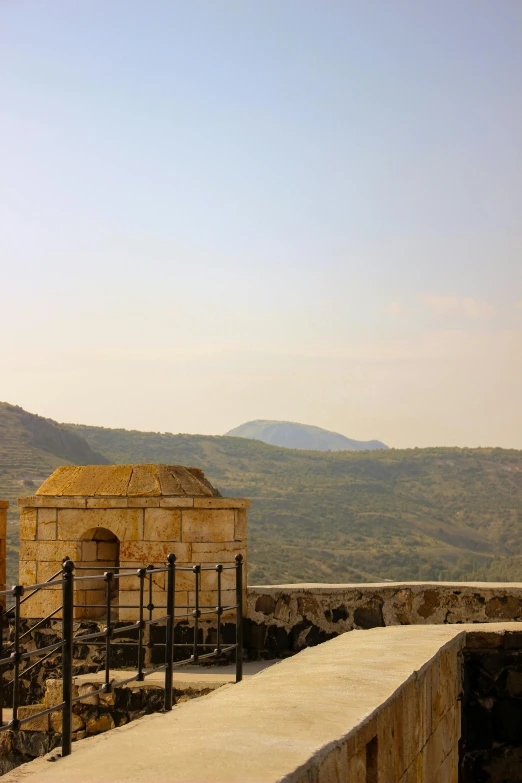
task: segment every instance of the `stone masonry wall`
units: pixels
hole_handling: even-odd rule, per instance
[[[249,587],[245,625],[245,646],[251,659],[285,657],[307,647],[316,645],[352,629],[365,629],[395,625],[477,623],[522,620],[522,584],[464,583],[382,583],[384,584],[332,585],[311,584]]]
[[[94,569],[83,574],[100,572],[115,565],[115,541],[118,549],[117,559],[120,566],[135,569],[151,564],[163,567],[170,552],[176,555],[178,565],[233,563],[236,554],[241,553],[245,563],[244,580],[246,601],[247,519],[248,500],[212,497],[59,497],[38,496],[20,499],[20,583],[28,585],[44,581],[61,568],[62,557],[67,556],[77,564]],[[138,579],[133,576],[119,580],[116,601],[119,605],[119,621],[125,621],[137,619],[137,610],[130,607],[139,603]],[[24,616],[34,618],[44,617],[61,604],[60,591],[41,590],[23,606]],[[78,586],[74,603],[102,605],[104,598],[103,581],[95,581]],[[176,581],[176,605],[194,605],[194,574],[178,571]],[[208,571],[201,573],[200,591],[200,605],[217,606],[217,573]],[[235,604],[235,575],[233,569],[222,573],[222,605]],[[154,576],[153,603],[164,607],[166,603],[165,573]],[[97,609],[76,609],[76,618],[96,618],[101,612]],[[154,618],[164,616],[165,608],[154,610]]]

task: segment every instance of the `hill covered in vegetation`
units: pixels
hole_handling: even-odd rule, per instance
[[[380,580],[458,579],[521,580],[522,571],[522,452],[514,450],[441,448],[352,452],[320,452],[284,449],[246,438],[162,434],[50,423],[49,425],[79,438],[71,443],[87,445],[96,459],[112,463],[174,463],[200,467],[222,494],[251,497],[253,502],[249,517],[249,584],[307,581],[328,582],[358,582]],[[70,458],[87,456],[84,445],[77,455],[68,450],[68,458],[42,447],[31,440],[35,425],[30,414],[13,413],[13,406],[0,406],[0,496],[14,501],[19,495],[28,494],[59,464],[87,464]],[[49,437],[44,444],[53,450],[57,441]],[[13,523],[12,556],[15,547]]]
[[[385,444],[377,440],[361,441],[350,439],[341,434],[323,429],[319,427],[292,422],[269,420],[255,420],[243,424],[227,432],[227,436],[241,437],[259,440],[266,443],[287,448],[324,451],[365,450],[384,449],[388,448]]]

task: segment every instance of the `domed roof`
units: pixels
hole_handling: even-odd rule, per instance
[[[45,480],[36,492],[36,496],[71,497],[77,496],[88,497],[125,497],[154,496],[221,497],[219,491],[211,485],[200,469],[178,465],[148,464],[110,465],[66,466],[57,468],[51,476]]]

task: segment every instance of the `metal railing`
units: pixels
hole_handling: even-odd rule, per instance
[[[0,595],[15,600],[0,616],[0,730],[20,730],[25,723],[50,713],[62,711],[62,757],[71,754],[73,704],[86,696],[73,696],[73,644],[105,646],[105,662],[104,683],[98,690],[89,691],[88,697],[112,692],[114,687],[142,681],[155,672],[165,670],[164,710],[171,710],[173,703],[173,668],[205,660],[218,660],[235,649],[236,683],[242,679],[243,558],[239,553],[232,564],[177,566],[175,554],[169,554],[164,567],[149,566],[137,569],[120,567],[104,570],[103,576],[91,573],[77,576],[75,572],[96,570],[94,566],[77,566],[66,557],[61,569],[45,582],[27,587],[17,585],[8,590],[0,591]],[[20,679],[55,653],[62,651],[62,702],[24,718],[19,718],[20,696]],[[21,627],[21,605],[41,590],[55,590],[60,587],[62,591],[62,604],[23,633]],[[137,652],[137,673],[123,680],[110,680],[111,648],[120,645],[136,646]],[[31,650],[23,650],[22,641],[60,612],[61,612],[61,641]],[[74,608],[105,610],[105,628],[89,633],[74,633]],[[80,586],[102,578],[105,584],[105,605],[74,603],[74,591]],[[194,605],[175,606],[176,572],[192,572],[194,576]],[[120,579],[135,577],[138,581],[138,604],[121,606],[115,604],[114,585]],[[201,575],[205,570],[217,573],[217,606],[200,605]],[[206,615],[217,615],[216,644],[199,642],[200,619]],[[222,575],[225,570],[235,570],[235,604],[222,605]],[[161,572],[166,574],[166,606],[153,603],[153,577]],[[223,644],[223,612],[235,611],[235,643]],[[175,642],[175,621],[187,621],[191,618],[193,622],[193,639],[189,642]],[[145,651],[146,647],[165,647],[165,663],[145,669]],[[138,620],[122,625],[112,622],[117,609],[138,610]],[[145,639],[145,630],[165,623],[165,642],[158,644]],[[3,722],[4,693],[12,686],[12,720]],[[137,642],[119,641],[114,637],[131,631],[137,633]],[[190,654],[181,660],[174,660],[175,647],[192,649]],[[12,621],[14,641],[4,645],[4,630]],[[22,670],[23,661],[42,655],[36,662]],[[157,609],[165,609],[165,614],[156,618],[152,617]],[[12,680],[6,680],[5,673],[11,670]],[[200,651],[213,647],[209,653]]]

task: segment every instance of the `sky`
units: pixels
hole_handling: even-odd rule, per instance
[[[522,2],[509,0],[207,0],[1,0],[0,21],[0,399],[59,421],[165,432],[220,434],[250,419],[280,419],[318,425],[360,440],[377,438],[394,447],[453,446],[522,446]]]

